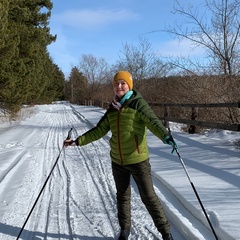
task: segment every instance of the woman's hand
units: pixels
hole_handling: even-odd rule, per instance
[[[64,141],[64,145],[65,147],[72,146],[76,146],[77,144],[76,145],[76,140],[75,140],[68,139]]]

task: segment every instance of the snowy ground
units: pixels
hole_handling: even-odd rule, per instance
[[[0,240],[16,239],[30,211],[60,152],[60,157],[20,237],[25,240],[38,239],[62,239],[77,240],[117,239],[119,229],[116,214],[115,186],[112,178],[108,144],[109,136],[81,148],[77,147],[62,149],[62,142],[66,137],[69,129],[73,127],[73,139],[87,130],[100,119],[104,111],[100,108],[71,105],[64,103],[36,106],[31,110],[31,114],[25,114],[22,121],[11,122],[11,125],[2,122],[0,129]],[[213,131],[203,134],[189,135],[181,132],[178,125],[171,125],[172,133],[178,144],[180,153],[216,232],[221,240],[239,240],[240,212],[240,151],[234,146],[234,142],[240,139],[240,133],[227,131]],[[208,224],[181,164],[176,154],[171,155],[171,147],[165,145],[149,132],[148,136],[154,185],[157,193],[162,202],[172,226],[172,232],[175,240],[215,240]],[[139,197],[134,181],[132,187],[132,228],[130,240],[144,240],[158,239],[153,235],[158,234]]]

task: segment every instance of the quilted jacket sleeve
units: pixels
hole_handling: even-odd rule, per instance
[[[107,134],[107,133],[110,129],[108,120],[106,116],[107,112],[106,112],[102,118],[100,120],[96,126],[82,135],[77,138],[80,147],[81,146],[86,145],[101,138]]]
[[[139,106],[138,110],[140,113],[140,117],[141,119],[149,130],[156,136],[163,141],[164,137],[168,136],[168,132],[166,128],[163,125],[161,121],[156,115],[152,109],[146,101],[142,98],[143,99],[139,99]]]

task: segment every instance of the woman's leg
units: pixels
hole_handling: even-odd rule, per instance
[[[137,164],[129,165],[131,169],[131,173],[138,187],[141,198],[153,220],[155,225],[160,233],[163,235],[170,233],[170,226],[167,219],[164,211],[159,199],[154,190],[152,180],[151,171],[151,167],[149,161],[150,160],[147,160]]]
[[[115,163],[112,163],[112,170],[117,192],[117,202],[118,216],[119,224],[122,230],[129,230],[131,226],[131,210],[130,201],[131,197],[130,176],[130,172],[123,166],[119,165]]]

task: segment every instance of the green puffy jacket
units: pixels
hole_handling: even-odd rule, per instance
[[[127,100],[124,103],[120,110],[115,109],[112,104],[100,120],[96,126],[78,138],[78,142],[80,146],[84,145],[102,138],[110,129],[112,133],[110,141],[110,146],[111,150],[110,154],[113,162],[123,165],[134,164],[145,160],[149,158],[149,153],[147,144],[146,133],[147,129],[148,129],[161,140],[169,134],[166,129],[145,100],[142,97],[139,92],[133,91],[133,95]]]

